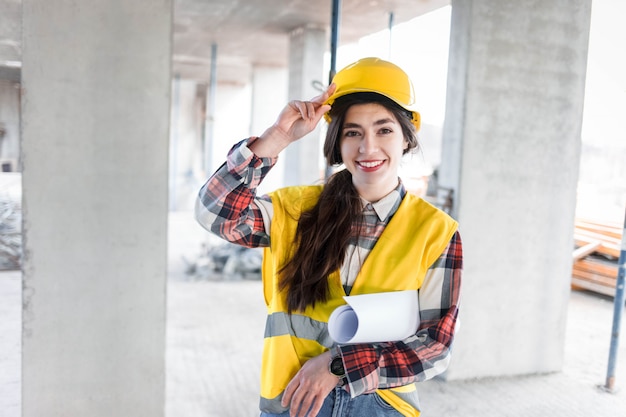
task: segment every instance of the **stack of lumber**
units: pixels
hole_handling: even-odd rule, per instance
[[[610,296],[614,296],[618,271],[618,266],[623,226],[615,223],[605,223],[576,218],[574,239],[576,248],[573,253],[573,260],[572,287],[591,291]]]

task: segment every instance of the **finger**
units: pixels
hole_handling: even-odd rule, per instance
[[[336,90],[337,85],[335,83],[331,83],[328,87],[326,91],[327,96],[330,97]]]
[[[316,112],[316,118],[321,118],[327,112],[331,110],[331,106],[329,105],[323,105],[319,107]]]
[[[301,118],[305,118],[305,110],[306,112],[305,106],[303,102],[298,100],[292,100],[289,104],[300,116]]]
[[[325,399],[322,397],[316,397],[315,400],[310,408],[308,416],[317,416],[323,405]]]
[[[313,110],[313,115],[316,112],[309,107],[313,105],[309,102],[297,101],[293,101],[292,106],[297,113],[299,119],[306,121],[311,120],[311,113]],[[294,122],[297,120],[293,120]]]
[[[288,407],[290,404],[292,400],[292,396],[295,390],[296,385],[293,379],[287,386],[283,393],[283,395],[281,401],[281,405],[284,407]]]
[[[298,417],[317,416],[318,411],[321,406],[316,410],[311,408],[312,403],[315,398],[311,398],[311,395],[305,397],[300,401],[296,404],[292,403],[292,407],[294,407],[296,414],[294,414],[294,417]],[[317,401],[313,404],[316,405]]]
[[[306,102],[305,104],[306,108],[306,118],[310,120],[314,118],[315,118],[316,114],[314,103],[310,102]]]
[[[308,409],[308,406],[305,407],[303,404],[305,398],[303,398],[305,394],[301,388],[294,392],[289,405],[290,409],[290,417],[294,417],[305,416]]]
[[[290,417],[306,417],[317,416],[323,405],[325,398],[318,396],[309,396],[310,398],[304,399],[296,404],[297,403],[292,402],[292,406],[290,410]]]
[[[323,93],[311,99],[311,102],[318,104],[322,104],[334,93],[336,89],[336,85],[335,83],[331,83]]]

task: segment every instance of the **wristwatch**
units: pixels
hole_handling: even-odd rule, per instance
[[[331,359],[331,360],[329,364],[329,369],[330,373],[336,376],[341,379],[345,378],[345,371],[343,363],[342,358],[341,356],[336,356]]]

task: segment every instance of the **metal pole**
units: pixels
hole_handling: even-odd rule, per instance
[[[215,106],[216,102],[217,73],[216,75],[217,67],[216,61],[217,59],[217,44],[214,42],[211,46],[211,54],[210,73],[207,111],[205,128],[204,159],[204,167],[207,178],[212,172],[211,162],[213,142],[214,130]]]
[[[341,0],[332,0],[331,21],[331,27],[330,60],[330,67],[328,84],[330,85],[337,71],[336,67],[338,42],[339,36],[339,28],[341,5]],[[326,163],[325,172],[325,178],[328,179],[333,172],[332,168]]]
[[[624,289],[625,285],[626,265],[626,214],[625,212],[624,227],[622,234],[621,249],[618,264],[618,275],[616,285],[616,292],[614,302],[614,311],[610,350],[609,355],[609,359],[605,389],[609,391],[613,391],[615,382],[615,372],[619,342],[619,336],[621,323],[621,319],[624,308],[625,298],[625,293]]]
[[[338,43],[339,35],[339,27],[341,4],[341,0],[333,0],[332,4],[331,19],[331,33],[330,56],[330,61],[329,84],[330,84],[336,73],[336,60]]]

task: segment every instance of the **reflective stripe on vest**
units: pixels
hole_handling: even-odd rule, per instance
[[[277,312],[267,316],[264,338],[288,335],[303,339],[312,340],[330,349],[334,343],[328,332],[327,323],[318,321],[302,315],[296,314],[290,315],[284,312]]]

